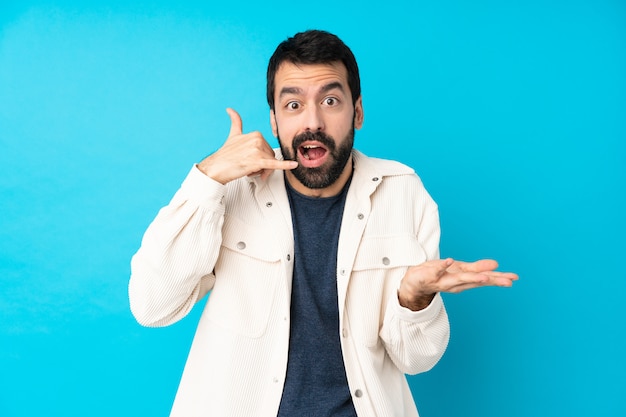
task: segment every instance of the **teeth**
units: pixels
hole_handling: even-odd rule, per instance
[[[308,149],[312,149],[314,147],[310,145],[305,145],[301,147],[303,148],[303,150],[302,154],[305,159],[310,159],[308,155]]]
[[[319,146],[313,145],[303,145],[302,148],[306,151],[302,152],[304,158],[308,160],[311,158],[308,155],[308,150],[311,149],[319,148]]]

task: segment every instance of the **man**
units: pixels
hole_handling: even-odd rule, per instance
[[[467,263],[439,258],[439,227],[437,207],[412,169],[396,162],[370,158],[353,149],[354,130],[362,127],[364,117],[357,63],[350,49],[336,36],[319,30],[300,33],[280,44],[270,60],[266,77],[271,128],[281,147],[274,151],[259,132],[243,133],[241,117],[232,109],[227,110],[232,123],[229,136],[221,148],[193,167],[169,205],[163,208],[148,229],[133,261],[129,290],[132,313],[145,326],[166,326],[182,318],[211,290],[194,339],[171,413],[176,416],[418,416],[405,375],[427,371],[440,359],[448,343],[449,325],[440,292],[457,292],[486,285],[511,286],[516,274],[495,272],[496,262],[489,260]]]

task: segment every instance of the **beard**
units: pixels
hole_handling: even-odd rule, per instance
[[[328,187],[337,181],[346,166],[352,152],[354,141],[354,125],[344,139],[338,148],[336,141],[331,136],[319,131],[315,132],[307,131],[294,137],[291,149],[284,146],[278,134],[278,140],[284,159],[298,161],[298,149],[305,141],[318,141],[328,148],[329,155],[327,161],[321,166],[313,168],[308,168],[300,164],[294,169],[290,171],[298,181],[306,187],[312,189],[322,189]]]

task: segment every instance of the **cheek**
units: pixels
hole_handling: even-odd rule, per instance
[[[346,118],[341,119],[336,121],[334,131],[332,136],[337,140],[340,140],[344,138],[349,134],[353,127],[353,120],[351,117],[350,119]]]
[[[282,142],[286,145],[290,145],[294,136],[299,132],[294,128],[293,123],[288,122],[283,119],[281,119],[279,123],[278,119],[273,127],[275,136],[280,136]]]

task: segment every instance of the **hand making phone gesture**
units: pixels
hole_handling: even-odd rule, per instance
[[[228,138],[221,148],[198,164],[198,168],[206,175],[223,184],[244,176],[251,176],[260,175],[262,179],[266,179],[273,170],[290,170],[296,168],[298,163],[294,161],[277,160],[271,147],[259,131],[247,133],[242,133],[242,121],[240,116],[234,109],[228,108],[227,112],[231,120],[231,126]]]

